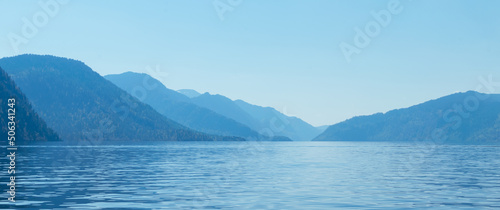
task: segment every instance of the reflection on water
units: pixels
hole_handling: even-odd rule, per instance
[[[17,197],[16,208],[112,208],[233,209],[302,209],[363,208],[378,207],[387,208],[432,207],[457,208],[500,207],[500,146],[418,146],[410,144],[376,143],[306,142],[158,142],[139,145],[123,144],[92,146],[32,146],[19,148],[17,160]],[[7,160],[2,159],[1,182],[7,183]],[[0,208],[15,207],[7,201],[7,193],[3,193]]]

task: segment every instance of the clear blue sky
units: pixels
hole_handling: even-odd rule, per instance
[[[357,115],[371,114],[409,106],[452,93],[474,89],[479,84],[478,75],[492,75],[500,81],[500,1],[463,1],[439,0],[415,1],[401,0],[397,14],[391,14],[391,21],[374,34],[369,44],[360,48],[360,54],[353,54],[348,63],[339,45],[343,42],[354,46],[355,28],[364,29],[366,25],[376,20],[370,13],[388,9],[390,0],[339,1],[329,0],[303,1],[293,0],[242,0],[239,5],[232,5],[226,0],[219,1],[233,10],[223,13],[224,21],[219,17],[212,0],[122,1],[75,0],[59,5],[59,11],[49,14],[37,3],[49,0],[13,1],[0,0],[0,58],[24,53],[49,54],[81,60],[102,75],[131,71],[146,72],[146,66],[158,66],[169,75],[161,81],[170,89],[194,89],[198,91],[221,94],[233,99],[240,99],[262,106],[270,106],[301,118],[314,125],[332,124]],[[10,40],[14,34],[23,37],[23,17],[32,22],[34,17],[38,19],[38,32],[26,37],[27,43],[17,44],[18,50],[14,50]],[[45,13],[48,20],[44,22],[44,16],[40,12]]]

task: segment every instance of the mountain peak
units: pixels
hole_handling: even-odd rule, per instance
[[[1,59],[4,60],[4,65],[8,65],[14,63],[20,68],[32,67],[42,65],[61,66],[70,64],[76,66],[87,66],[84,62],[77,60],[64,57],[60,57],[52,55],[27,54],[16,55],[18,56],[5,57]],[[18,62],[22,60],[24,62]]]
[[[202,94],[194,90],[190,89],[181,89],[176,91],[190,98],[194,98],[199,96]]]

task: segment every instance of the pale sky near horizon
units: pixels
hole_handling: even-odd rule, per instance
[[[26,0],[14,1],[0,0],[0,57],[29,53],[54,55],[83,61],[101,75],[114,74],[130,71],[148,73],[147,66],[158,68],[168,76],[159,79],[170,89],[190,89],[224,95],[234,100],[239,99],[261,106],[270,106],[289,115],[297,116],[316,126],[333,124],[358,115],[365,115],[406,107],[460,91],[474,90],[480,83],[478,77],[493,76],[494,80],[500,81],[500,1],[430,0],[419,1],[365,0],[360,1],[300,0],[222,0],[90,1],[66,0],[44,9],[43,3],[56,0]],[[356,47],[358,54],[351,54],[349,63],[341,48],[341,44]],[[214,6],[214,2],[228,10],[220,16]],[[361,33],[369,37],[356,45],[355,40]],[[391,15],[382,17],[382,22],[371,13]],[[36,31],[24,30],[32,23]],[[500,87],[494,92],[500,93]]]

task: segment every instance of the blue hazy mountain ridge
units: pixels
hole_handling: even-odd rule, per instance
[[[251,116],[257,121],[257,127],[254,127],[254,129],[259,129],[272,128],[272,131],[277,133],[279,135],[286,136],[295,140],[303,141],[307,141],[312,139],[318,135],[322,132],[321,128],[317,128],[296,117],[291,117],[284,114],[271,107],[263,107],[251,104],[248,103],[242,100],[235,100],[234,103],[239,106],[242,110],[246,112]]]
[[[166,87],[159,81],[146,74],[141,74],[130,72],[124,72],[126,73],[104,76],[109,80],[119,87],[133,95],[134,90],[138,87],[155,86],[145,91],[144,102],[150,105],[164,115],[184,125],[199,131],[215,134],[226,135],[234,135],[242,137],[249,137],[254,138],[260,132],[265,135],[273,136],[274,140],[286,140],[286,138],[278,138],[278,136],[284,136],[294,140],[300,140],[305,141],[310,140],[320,134],[322,130],[311,125],[298,118],[287,116],[277,111],[273,108],[253,105],[241,100],[234,101],[222,95],[212,95],[208,93],[200,94],[193,90],[185,89],[176,92]],[[138,97],[143,97],[141,94],[137,93]]]
[[[9,122],[7,110],[13,107],[7,107],[9,99],[15,99],[13,108],[15,109],[14,121],[15,123],[15,144],[21,144],[32,141],[60,141],[59,136],[50,128],[46,124],[31,107],[30,102],[4,70],[0,67],[0,103],[7,108],[0,108],[0,122],[1,136],[6,137],[8,136],[9,128],[8,121]]]
[[[322,126],[315,127],[319,130],[319,133],[323,133],[329,126],[330,125],[324,125]]]
[[[293,140],[304,141],[310,140],[320,133],[318,129],[297,118],[287,116],[277,111],[273,108],[256,106],[240,100],[233,101],[225,96],[219,95],[212,95],[208,93],[205,93],[192,99],[193,103],[212,110],[227,117],[231,118],[239,122],[248,126],[254,130],[265,133],[271,133],[280,136],[285,136]]]
[[[213,141],[234,140],[239,141],[244,139],[237,137],[231,137],[212,135],[192,130],[175,122],[160,114],[152,108],[136,99],[104,78],[80,61],[47,55],[20,55],[0,59],[0,65],[12,78],[31,102],[34,109],[47,124],[58,133],[61,138],[66,141],[75,141],[87,139],[94,141],[102,140],[141,141],[153,140],[166,141]]]
[[[331,126],[324,132],[313,140],[317,141],[418,141],[426,141],[430,140],[435,142],[468,144],[483,143],[496,143],[500,142],[500,94],[485,94],[472,91],[462,93],[456,93],[407,108],[394,110],[384,113],[379,113],[367,116],[359,116]]]
[[[248,126],[256,131],[258,128],[258,122],[249,114],[242,109],[237,105],[230,99],[224,96],[218,94],[212,95],[208,93],[205,93],[197,97],[191,99],[192,103],[205,108],[215,111],[215,112]]]
[[[183,125],[198,131],[205,132],[211,134],[239,136],[251,140],[291,140],[286,138],[274,136],[270,137],[261,135],[247,126],[237,122],[235,120],[228,118],[213,111],[193,104],[188,97],[176,91],[167,88],[159,81],[144,73],[125,72],[121,74],[107,75],[104,77],[116,85],[155,109],[160,113],[173,120]]]
[[[190,98],[192,98],[197,97],[201,95],[202,94],[194,90],[190,89],[181,89],[176,91]]]
[[[275,135],[286,136],[294,140],[307,141],[312,139],[325,130],[328,126],[315,127],[300,119],[301,118],[287,116],[271,107],[263,107],[251,104],[241,100],[237,100],[233,101],[225,96],[219,95],[213,95],[207,93],[195,97],[191,97],[196,104],[210,109],[222,114],[227,117],[232,118],[250,127],[255,130],[273,132]]]

